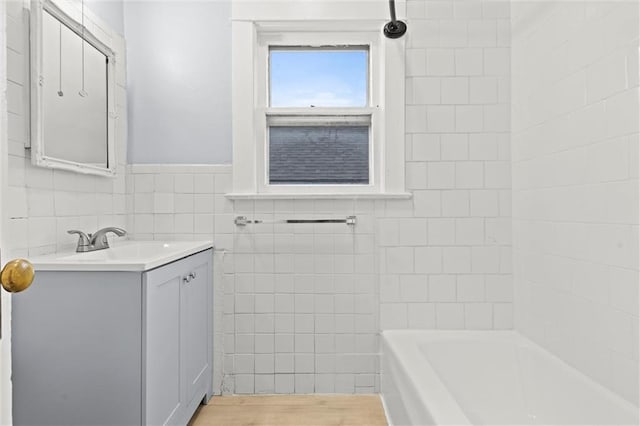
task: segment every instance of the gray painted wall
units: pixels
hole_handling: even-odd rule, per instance
[[[231,123],[231,6],[229,1],[126,1],[124,5],[125,33],[127,44],[129,114],[128,119],[128,163],[184,163],[229,164],[232,158]]]
[[[86,7],[99,16],[114,30],[119,34],[124,35],[124,25],[123,2],[122,0],[85,0]]]

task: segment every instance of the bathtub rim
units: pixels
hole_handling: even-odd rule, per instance
[[[634,415],[636,419],[640,419],[640,407],[595,380],[516,330],[435,330],[431,329],[417,330],[398,329],[381,331],[382,366],[385,363],[384,356],[390,356],[403,372],[403,378],[424,403],[424,410],[430,414],[436,424],[473,425],[458,402],[457,402],[430,363],[425,361],[422,346],[431,339],[441,341],[465,339],[490,341],[511,340],[517,342],[521,345],[527,346],[549,358],[551,362],[560,364],[567,369],[569,374],[586,385],[597,388],[603,396]],[[417,375],[411,375],[407,365],[423,365],[424,367],[420,372],[420,380],[416,380]],[[384,399],[384,389],[380,388],[383,401]],[[417,364],[405,364],[408,362],[417,362]],[[441,395],[432,395],[440,391]],[[397,385],[398,380],[393,377]],[[442,401],[445,405],[437,403]],[[464,420],[459,419],[460,414]],[[434,380],[430,384],[429,379]],[[426,401],[430,401],[428,407]]]

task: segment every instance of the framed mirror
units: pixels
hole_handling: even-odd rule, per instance
[[[115,113],[114,90],[115,61],[114,53],[105,37],[101,39],[86,28],[84,10],[80,14],[80,21],[74,19],[51,0],[33,0],[31,7],[31,139],[32,161],[37,166],[64,169],[77,172],[109,176],[115,175],[116,166],[115,145]]]

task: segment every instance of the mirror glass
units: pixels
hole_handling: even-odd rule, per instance
[[[85,163],[106,168],[108,164],[107,139],[108,135],[107,118],[108,105],[107,92],[107,57],[92,45],[84,40],[45,10],[43,14],[43,73],[42,95],[43,112],[44,155],[79,163]]]
[[[32,88],[32,140],[33,162],[37,165],[103,175],[113,175],[115,171],[113,148],[113,114],[109,114],[114,108],[111,95],[113,80],[113,54],[110,48],[86,29],[81,22],[77,22],[64,13],[52,2],[45,0],[37,12],[35,41],[36,58],[33,62],[37,83]]]

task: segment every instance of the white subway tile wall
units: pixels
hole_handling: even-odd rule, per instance
[[[639,2],[567,2],[513,2],[513,77],[513,214],[516,311],[516,328],[572,365],[635,404],[639,403],[638,380],[639,267],[638,237],[639,201],[638,169],[639,115],[638,58],[640,30]],[[490,293],[500,297],[506,284],[494,280]]]
[[[216,317],[216,342],[223,342],[223,392],[247,393],[374,392],[379,390],[378,331],[391,328],[512,329],[510,148],[509,137],[509,2],[472,2],[409,1],[407,42],[407,183],[414,197],[410,200],[286,200],[230,201],[223,195],[231,190],[231,166],[131,166],[129,183],[132,200],[131,228],[138,239],[215,239],[217,279],[223,283],[224,300]],[[267,221],[291,218],[345,217],[352,214],[358,216],[357,226],[335,225],[258,224],[241,227],[233,225],[236,214]],[[508,36],[498,37],[498,28]]]
[[[376,203],[376,237],[380,263],[380,328],[466,328],[499,329],[512,327],[511,246],[510,117],[510,6],[508,1],[408,1],[407,3],[409,30],[407,37],[407,137],[407,184],[414,194],[411,201],[389,201]]]

